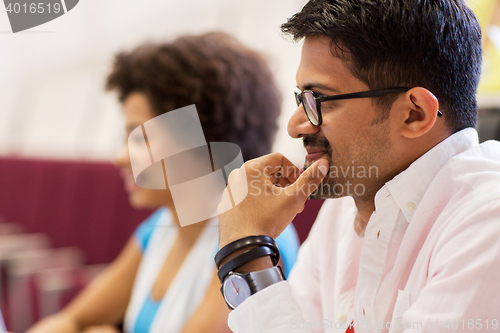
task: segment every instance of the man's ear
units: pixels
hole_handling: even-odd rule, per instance
[[[404,102],[402,106],[402,111],[400,127],[402,136],[410,139],[419,137],[428,132],[433,126],[438,116],[439,108],[439,103],[436,97],[427,89],[420,87],[415,87],[406,92]]]

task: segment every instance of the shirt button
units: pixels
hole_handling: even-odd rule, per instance
[[[337,315],[337,321],[340,323],[342,323],[346,321],[347,317],[344,313],[341,313]]]
[[[406,205],[407,210],[412,211],[414,211],[416,207],[414,203],[412,202],[408,202]]]

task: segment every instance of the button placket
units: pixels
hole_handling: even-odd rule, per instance
[[[387,188],[382,188],[376,199],[376,207],[377,211],[373,213],[366,228],[361,258],[360,268],[356,290],[355,314],[355,319],[361,319],[365,322],[376,322],[374,308],[378,288],[380,285],[385,264],[390,236],[396,224],[399,215],[400,209],[394,199],[390,194]]]

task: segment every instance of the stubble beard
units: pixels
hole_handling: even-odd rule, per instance
[[[340,198],[346,195],[337,195],[334,190],[335,186],[339,184],[338,179],[331,177],[330,168],[328,173],[318,187],[314,192],[310,194],[309,199],[316,200],[323,199],[336,198]],[[312,136],[308,136],[303,138],[304,147],[309,145],[315,147],[324,148],[327,153],[328,158],[326,158],[329,162],[330,167],[334,166],[332,156],[332,148],[329,142],[325,137]],[[304,165],[304,170],[306,170],[310,165],[306,162]]]
[[[315,200],[326,199],[340,198],[346,195],[344,193],[338,194],[333,190],[340,184],[336,178],[327,175],[323,180],[318,187],[314,192],[310,194],[309,199]],[[332,165],[332,161],[330,157],[330,165]]]

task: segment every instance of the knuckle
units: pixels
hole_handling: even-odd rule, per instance
[[[265,170],[265,165],[262,163],[256,160],[252,160],[247,162],[243,165],[245,166],[245,170],[247,170],[248,174],[253,176],[261,174],[263,169]]]
[[[278,152],[273,152],[267,155],[274,158],[280,158],[284,156],[284,155]]]
[[[253,161],[265,164],[267,165],[271,161],[275,161],[280,159],[284,157],[281,153],[275,152],[271,152],[273,153],[266,154],[251,161]]]
[[[240,169],[238,168],[234,169],[230,172],[230,173],[228,177],[228,183],[234,182],[234,181],[238,174]]]

